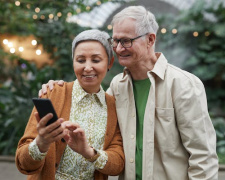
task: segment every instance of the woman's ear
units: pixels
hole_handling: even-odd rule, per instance
[[[113,66],[114,61],[114,57],[112,57],[108,65],[108,70],[112,68],[111,67]]]

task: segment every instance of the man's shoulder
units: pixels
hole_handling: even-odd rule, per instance
[[[168,80],[169,79],[173,81],[178,81],[183,83],[200,84],[202,84],[202,81],[195,75],[189,72],[178,67],[168,63],[166,74]]]
[[[112,80],[112,82],[115,81],[119,81],[123,79],[124,75],[124,73],[120,73],[115,76],[114,77]]]

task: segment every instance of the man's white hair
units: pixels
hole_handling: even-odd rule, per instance
[[[154,14],[153,14],[144,7],[142,6],[130,6],[126,8],[125,8],[114,16],[112,21],[112,25],[114,25],[123,21],[127,19],[127,18],[131,18],[135,20],[136,22],[136,27],[135,31],[137,35],[142,35],[146,33],[154,33],[156,36],[159,27],[157,22],[156,21]]]

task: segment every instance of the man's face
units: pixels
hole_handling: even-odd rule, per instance
[[[139,39],[135,39],[132,43],[132,46],[128,48],[124,48],[121,44],[122,43],[118,43],[117,47],[113,48],[113,49],[117,56],[120,64],[123,66],[127,67],[128,69],[138,67],[139,63],[143,63],[140,61],[144,61],[147,56],[147,44],[146,39],[141,38],[137,38]],[[117,39],[126,38],[132,39],[138,36],[140,36],[135,33],[135,21],[132,19],[125,19],[125,20],[119,23],[114,25],[113,30],[113,39]]]

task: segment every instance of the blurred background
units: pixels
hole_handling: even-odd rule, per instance
[[[71,44],[74,37],[80,32],[87,29],[96,28],[107,31],[112,35],[112,27],[110,23],[113,15],[125,7],[131,5],[142,5],[154,13],[159,24],[159,29],[157,37],[156,51],[164,53],[170,63],[182,68],[198,76],[203,82],[205,86],[207,95],[209,112],[217,134],[217,151],[220,163],[225,165],[225,0],[139,0],[135,1],[125,0],[58,0],[21,0],[17,1],[11,0],[0,0],[0,128],[0,156],[14,156],[18,141],[23,134],[24,130],[33,106],[31,99],[38,96],[38,91],[41,87],[41,85],[51,79],[62,79],[66,81],[72,81],[76,78],[73,71],[71,53]],[[112,69],[108,73],[102,85],[106,90],[112,78],[117,74],[123,70],[116,60]]]

